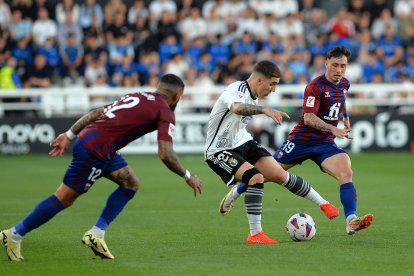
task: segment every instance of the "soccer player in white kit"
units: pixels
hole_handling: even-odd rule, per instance
[[[262,200],[265,181],[271,181],[282,185],[295,194],[305,198],[317,204],[330,220],[339,215],[339,210],[323,198],[303,179],[284,170],[275,160],[270,153],[253,139],[246,129],[246,125],[253,115],[264,114],[273,119],[277,124],[281,124],[284,118],[290,118],[286,113],[267,107],[257,105],[258,98],[264,98],[273,93],[280,80],[281,74],[280,69],[273,63],[269,61],[260,61],[255,65],[249,78],[245,81],[236,81],[228,86],[215,104],[208,120],[207,138],[205,148],[205,159],[211,169],[217,173],[228,186],[233,185],[232,189],[223,199],[220,204],[220,212],[224,215],[229,212],[235,200],[245,191],[245,196],[244,200],[250,229],[246,244],[276,244],[277,242],[266,235],[261,228]],[[240,180],[246,185],[234,185]]]

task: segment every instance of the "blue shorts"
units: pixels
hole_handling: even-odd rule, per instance
[[[63,179],[63,183],[81,194],[86,193],[96,180],[103,176],[110,174],[112,172],[127,166],[128,165],[124,158],[117,152],[112,160],[102,159],[97,158],[90,152],[86,150],[80,142],[76,141],[73,148],[73,159],[68,167]]]
[[[277,162],[284,164],[300,164],[304,161],[310,159],[316,163],[321,169],[323,171],[321,164],[324,160],[334,155],[342,153],[347,153],[342,149],[338,147],[335,143],[327,144],[313,144],[287,140],[278,149],[273,156]]]

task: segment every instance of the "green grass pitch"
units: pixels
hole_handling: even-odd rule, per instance
[[[27,235],[22,244],[22,253],[26,260],[22,263],[8,262],[3,245],[0,249],[0,275],[239,275],[338,275],[414,275],[414,200],[414,154],[404,153],[370,153],[351,156],[353,162],[354,180],[358,193],[358,209],[360,215],[371,212],[376,216],[373,226],[352,236],[346,236],[343,213],[333,221],[328,220],[318,208],[308,201],[297,197],[275,184],[267,182],[264,197],[263,228],[269,236],[280,241],[278,245],[250,246],[245,244],[248,228],[243,202],[239,201],[228,216],[222,217],[218,212],[218,204],[227,191],[223,183],[205,164],[201,155],[183,155],[180,160],[203,180],[203,196],[195,198],[183,180],[169,171],[156,156],[124,156],[140,177],[142,184],[139,192],[107,231],[106,241],[116,260],[94,259],[92,251],[82,245],[80,240],[84,232],[94,224],[108,196],[116,186],[105,179],[98,180],[88,193],[80,197],[72,207],[56,216],[53,220]],[[4,229],[15,225],[41,200],[53,193],[61,181],[64,172],[70,160],[70,154],[64,157],[53,158],[46,155],[0,156],[0,228]],[[337,183],[310,161],[291,170],[306,179],[331,202],[341,208]],[[315,238],[308,242],[292,242],[283,229],[287,220],[292,214],[302,211],[310,214],[316,220],[317,230]]]

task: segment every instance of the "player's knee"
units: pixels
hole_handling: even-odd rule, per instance
[[[253,185],[258,183],[262,183],[264,182],[264,178],[263,176],[257,168],[253,167],[253,168],[247,170],[243,173],[242,177],[242,181],[243,183],[247,183],[249,185]]]
[[[353,173],[352,169],[348,169],[346,170],[342,170],[339,174],[338,180],[342,183],[344,183],[352,181]]]
[[[119,174],[116,175],[116,179],[115,180],[118,185],[123,188],[135,191],[138,191],[140,185],[140,181],[138,177],[130,167],[128,166],[120,171]]]

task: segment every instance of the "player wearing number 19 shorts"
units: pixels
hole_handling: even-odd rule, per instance
[[[299,122],[290,133],[287,139],[275,153],[274,157],[281,165],[286,170],[309,159],[315,162],[322,170],[335,178],[340,185],[340,197],[344,210],[346,221],[346,232],[351,235],[358,231],[369,227],[373,221],[373,214],[368,214],[362,217],[356,216],[357,202],[356,191],[352,179],[351,161],[347,153],[336,145],[334,139],[335,137],[353,139],[349,134],[351,130],[349,116],[346,110],[346,97],[351,83],[344,76],[350,52],[347,48],[340,46],[332,49],[327,53],[325,65],[326,73],[312,80],[305,89],[302,116]],[[346,129],[338,129],[338,123],[342,116]]]

